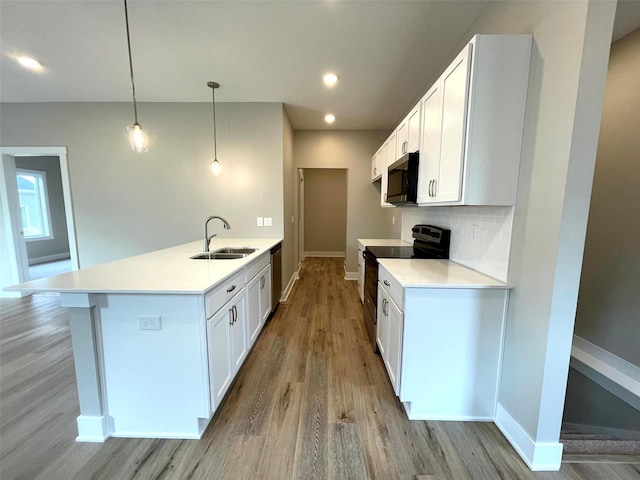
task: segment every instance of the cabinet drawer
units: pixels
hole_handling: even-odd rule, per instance
[[[270,263],[270,254],[264,254],[245,268],[246,274],[246,283],[248,283]]]
[[[403,311],[403,290],[401,286],[393,276],[381,265],[379,265],[378,270],[378,281],[389,294],[398,307]]]
[[[245,284],[245,271],[241,271],[225,280],[219,285],[205,294],[205,313],[207,318],[209,318],[217,312],[224,304],[241,290]]]

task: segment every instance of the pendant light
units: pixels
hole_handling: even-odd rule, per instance
[[[134,122],[132,126],[127,127],[128,134],[131,147],[134,152],[141,153],[147,152],[148,148],[148,137],[146,132],[142,128],[138,121],[133,68],[129,27],[127,0],[124,0],[125,17],[127,38],[129,64],[130,68],[130,76],[134,115]]]
[[[221,86],[217,83],[212,81],[207,82],[207,84],[212,90],[213,106],[213,140],[214,158],[211,164],[211,168],[216,177],[219,173],[221,168],[220,163],[217,158],[216,132],[216,124],[215,101],[215,90]]]

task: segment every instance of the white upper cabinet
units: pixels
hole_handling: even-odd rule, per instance
[[[382,150],[382,155],[378,165],[381,170],[381,206],[386,207],[392,207],[394,206],[386,201],[387,191],[388,166],[395,161],[395,157],[397,138],[396,130],[394,131],[383,145]]]
[[[381,170],[380,168],[381,158],[383,154],[383,147],[380,147],[377,152],[373,155],[372,159],[371,174],[371,182],[373,183],[381,178]]]
[[[531,46],[531,35],[477,35],[456,58],[421,101],[423,113],[422,145],[418,193],[418,204],[469,205],[515,205],[528,83]]]
[[[396,148],[394,161],[400,158],[408,153],[412,153],[418,151],[420,146],[420,113],[421,105],[419,102],[405,118],[396,129]]]
[[[460,53],[395,130],[392,155],[379,154],[377,166],[381,173],[381,206],[392,206],[385,201],[388,165],[407,153],[419,151],[419,179],[417,204],[422,205],[515,205],[525,115],[532,41],[531,35],[476,35]]]
[[[422,145],[419,158],[419,180],[417,198],[417,203],[427,203],[432,197],[432,191],[434,180],[439,177],[440,165],[441,121],[442,90],[437,82],[427,93],[421,101],[422,107]]]

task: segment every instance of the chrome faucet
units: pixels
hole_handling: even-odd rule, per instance
[[[227,230],[231,229],[230,225],[227,220],[219,216],[210,216],[205,220],[204,227],[204,241],[203,252],[209,252],[209,245],[212,238],[216,236],[216,234],[209,236],[207,227],[210,220],[214,219],[218,219],[222,221],[225,229]]]

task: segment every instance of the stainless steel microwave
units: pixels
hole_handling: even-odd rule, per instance
[[[389,203],[396,205],[417,205],[418,172],[419,152],[409,153],[403,156],[388,167],[388,174],[386,200]]]

